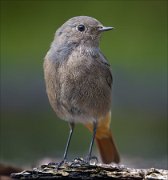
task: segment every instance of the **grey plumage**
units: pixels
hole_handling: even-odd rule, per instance
[[[63,161],[60,162],[58,166],[65,162],[75,123],[79,122],[84,124],[87,128],[93,132],[92,140],[90,144],[88,156],[85,158],[85,162],[89,163],[92,158],[91,154],[94,141],[95,138],[96,140],[103,163],[119,162],[120,158],[110,130],[111,112],[110,110],[112,97],[112,76],[109,64],[105,57],[99,49],[99,44],[101,33],[108,30],[112,29],[112,27],[104,27],[100,22],[93,18],[85,16],[79,16],[70,19],[59,28],[56,33],[53,41],[44,61],[44,74],[47,94],[52,107],[58,116],[69,123],[70,127],[70,131],[64,154]]]
[[[107,61],[104,56],[101,52],[99,48],[99,41],[101,32],[98,30],[103,26],[100,22],[93,18],[84,16],[76,17],[69,20],[58,29],[55,35],[55,37],[50,49],[47,54],[45,58],[44,65],[44,70],[45,80],[47,92],[51,106],[60,118],[69,121],[80,122],[85,123],[88,121],[92,121],[101,117],[105,116],[110,109],[111,103],[111,99],[112,77],[110,67]],[[79,32],[76,27],[80,24],[84,24],[87,29],[86,32]]]

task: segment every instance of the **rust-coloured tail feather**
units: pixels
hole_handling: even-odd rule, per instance
[[[113,139],[112,134],[110,130],[111,114],[110,110],[105,117],[98,120],[98,125],[96,133],[96,138],[95,136],[96,142],[101,156],[102,162],[108,164],[112,162],[119,163],[120,161],[119,153],[118,152]],[[92,123],[88,123],[84,125],[92,132],[93,132],[93,125]]]
[[[109,163],[113,162],[118,163],[120,162],[120,158],[117,150],[113,139],[111,133],[109,136],[101,139],[97,138],[96,137],[96,142],[101,156],[103,163],[109,164]]]

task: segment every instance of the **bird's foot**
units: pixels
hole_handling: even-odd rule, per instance
[[[84,159],[82,158],[75,158],[72,162],[70,166],[71,167],[79,167],[88,165]]]
[[[88,156],[90,155],[86,156],[85,161],[90,165],[96,165],[98,162],[98,158],[95,156]]]
[[[92,156],[92,157],[87,156],[87,157],[83,159],[84,158],[75,158],[71,164],[70,166],[73,167],[87,166],[92,165],[96,165],[97,161],[98,163],[98,158],[96,156]]]

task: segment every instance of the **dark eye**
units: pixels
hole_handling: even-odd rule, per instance
[[[85,26],[83,24],[79,24],[81,25],[78,25],[77,29],[79,29],[77,30],[81,32],[85,30]]]

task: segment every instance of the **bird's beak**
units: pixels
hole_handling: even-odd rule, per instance
[[[107,31],[114,29],[114,27],[107,27],[103,26],[99,28],[99,30],[100,32]]]

